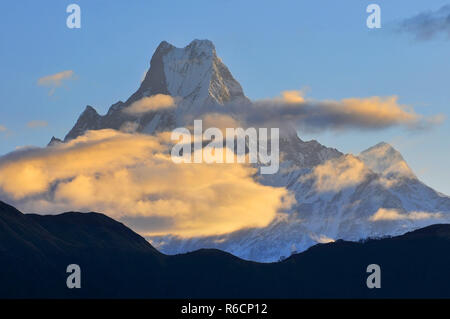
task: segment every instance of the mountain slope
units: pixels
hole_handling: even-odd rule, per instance
[[[327,298],[405,298],[412,297],[439,298],[450,297],[449,275],[450,256],[446,253],[450,247],[450,225],[435,225],[398,237],[360,242],[349,242],[339,241],[315,246],[303,253],[294,255],[281,263],[265,264],[244,261],[226,253],[215,250],[200,250],[192,253],[174,256],[165,256],[157,252],[139,236],[119,223],[101,214],[85,213],[68,213],[52,216],[23,215],[12,207],[0,202],[0,225],[7,223],[14,233],[1,228],[3,248],[0,252],[1,278],[0,298],[239,298]],[[81,289],[67,289],[65,267],[73,262],[81,266]],[[381,268],[381,289],[370,289],[366,288],[367,266],[373,263],[379,264]],[[31,250],[39,251],[42,258],[37,257]],[[22,264],[15,258],[20,255]],[[20,244],[26,238],[27,245]]]
[[[158,252],[144,239],[121,224],[101,214],[89,213],[67,213],[55,216],[24,215],[12,207],[0,201],[0,280],[2,284],[0,290],[0,298],[20,297],[24,296],[29,298],[68,297],[68,291],[65,286],[66,268],[69,264],[89,265],[89,269],[82,275],[93,280],[93,284],[88,286],[92,293],[104,293],[103,282],[96,282],[97,277],[103,281],[113,280],[117,285],[118,290],[124,283],[120,278],[121,267],[128,260],[131,264],[129,268],[130,273],[125,280],[130,280],[134,272],[141,272],[140,276],[145,276],[141,259],[151,263],[153,269],[157,269],[162,255]],[[104,270],[112,264],[116,264],[110,272]],[[154,273],[150,273],[147,280],[153,280]],[[112,289],[109,293],[113,296],[118,292]],[[76,291],[73,295],[78,296]]]

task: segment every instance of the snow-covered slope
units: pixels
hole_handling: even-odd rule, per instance
[[[315,244],[341,239],[356,241],[370,237],[379,237],[402,234],[408,231],[432,224],[450,222],[450,198],[435,191],[421,182],[410,172],[404,172],[407,165],[397,151],[387,144],[380,144],[364,152],[362,158],[351,155],[341,155],[331,149],[317,147],[315,142],[308,148],[308,143],[298,140],[300,152],[295,148],[299,159],[315,157],[317,160],[301,165],[291,160],[284,161],[278,174],[264,176],[263,182],[269,185],[284,186],[294,193],[297,203],[287,215],[281,215],[267,228],[244,230],[224,236],[182,240],[170,236],[148,238],[151,242],[163,252],[173,254],[204,248],[216,248],[224,250],[245,259],[264,262],[271,262],[290,255],[294,251],[302,251]],[[389,169],[378,172],[371,169],[376,161],[366,155],[377,151],[377,160]]]
[[[170,95],[183,98],[182,105],[178,109],[185,113],[188,111],[198,113],[199,109],[203,109],[209,107],[213,104],[223,105],[236,99],[245,99],[241,86],[232,76],[228,69],[217,56],[213,42],[206,40],[195,40],[184,48],[179,48],[171,47],[163,57],[164,72],[168,91]]]

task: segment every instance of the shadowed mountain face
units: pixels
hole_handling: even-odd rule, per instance
[[[0,277],[1,286],[0,291],[0,298],[21,297],[33,298],[60,297],[68,297],[65,282],[67,265],[75,263],[80,265],[85,271],[83,275],[91,283],[86,285],[90,293],[86,295],[72,290],[73,296],[105,295],[105,287],[111,288],[108,283],[112,281],[117,288],[109,290],[108,296],[120,296],[120,291],[115,291],[127,284],[128,279],[135,281],[138,290],[141,275],[147,283],[153,281],[157,272],[151,271],[147,273],[143,267],[147,265],[154,270],[158,268],[162,257],[147,241],[123,225],[101,214],[91,213],[67,213],[55,216],[25,215],[10,206],[0,202],[0,262],[1,266]],[[108,271],[104,271],[109,264],[116,265]],[[121,277],[122,269],[128,275]]]
[[[317,245],[303,253],[294,255],[280,263],[264,264],[244,261],[229,254],[216,250],[202,250],[182,255],[168,256],[159,253],[144,239],[121,224],[101,214],[91,213],[68,213],[52,216],[25,215],[0,201],[0,298],[306,298],[317,297],[354,298],[391,297],[400,298],[414,297],[435,298],[450,297],[450,273],[450,255],[446,253],[450,247],[450,225],[434,225],[397,237],[356,243],[340,241],[334,243]],[[368,289],[366,285],[366,266],[376,263],[381,266],[381,289]],[[81,289],[67,289],[66,284],[66,267],[70,264],[78,264],[81,268]]]

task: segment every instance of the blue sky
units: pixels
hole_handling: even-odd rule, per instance
[[[90,0],[55,1],[18,1],[2,2],[0,13],[0,73],[0,122],[7,130],[0,132],[0,155],[24,145],[45,146],[53,135],[63,138],[87,104],[94,106],[100,113],[105,113],[111,104],[128,98],[137,88],[143,75],[149,66],[149,60],[160,41],[165,40],[177,46],[186,46],[193,38],[210,39],[215,43],[218,54],[244,88],[246,95],[253,99],[278,96],[281,91],[309,87],[308,96],[317,99],[399,95],[399,103],[413,106],[417,113],[426,115],[443,114],[449,117],[450,92],[448,88],[450,40],[441,35],[428,41],[416,41],[412,35],[392,31],[398,22],[428,10],[438,10],[449,1],[363,1],[359,0],[339,1],[240,1],[230,0],[214,1],[112,1]],[[326,145],[335,147],[345,152],[357,153],[381,141],[390,142],[399,150],[419,177],[429,185],[446,194],[450,194],[450,173],[447,162],[450,155],[450,125],[448,120],[430,130],[413,132],[398,128],[371,132],[351,131],[340,133],[326,133],[303,136],[304,140],[314,138]],[[74,70],[75,77],[56,89],[53,95],[49,95],[49,88],[37,85],[38,78],[66,70]],[[66,6],[76,2],[82,9],[82,28],[78,30],[66,28]],[[366,27],[366,8],[372,2],[381,6],[382,29],[370,30]],[[31,128],[26,125],[31,121],[46,121],[48,126]]]

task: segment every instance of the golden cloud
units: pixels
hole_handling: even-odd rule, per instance
[[[38,85],[47,86],[60,86],[64,80],[68,79],[73,77],[74,73],[72,70],[68,70],[50,75],[45,76],[38,79]]]
[[[175,106],[176,102],[174,98],[169,95],[161,94],[157,94],[152,96],[143,98],[133,103],[128,107],[123,110],[124,112],[129,114],[138,115],[153,111],[170,108]]]
[[[51,88],[49,95],[53,95],[55,91],[56,87],[58,87],[62,85],[63,81],[70,79],[74,77],[74,71],[70,70],[66,70],[61,72],[45,76],[38,79],[37,84],[41,86],[46,86]]]
[[[304,93],[303,91],[295,90],[291,90],[289,91],[284,91],[281,93],[283,101],[289,104],[302,103],[304,103],[305,102]]]
[[[35,120],[28,122],[27,125],[28,128],[40,128],[48,126],[48,122],[39,120]]]
[[[261,185],[253,179],[256,169],[246,164],[175,164],[169,155],[167,141],[167,132],[157,136],[130,134],[113,130],[89,131],[84,135],[67,143],[58,144],[44,149],[29,149],[13,152],[0,159],[0,190],[22,210],[43,213],[56,213],[64,211],[99,211],[117,219],[130,222],[130,226],[147,236],[168,234],[186,237],[220,235],[246,228],[267,226],[284,209],[290,207],[293,200],[286,189]],[[131,222],[141,219],[149,223],[148,227]],[[158,224],[161,219],[168,222]]]
[[[440,123],[446,118],[442,115],[438,115],[427,117],[416,113],[413,108],[407,105],[398,104],[398,96],[357,98],[353,97],[340,100],[326,100],[320,101],[304,98],[304,91],[283,91],[280,97],[261,100],[254,103],[255,107],[250,109],[247,116],[247,120],[257,122],[260,126],[281,127],[287,123],[294,123],[303,130],[320,131],[330,129],[334,130],[353,129],[373,130],[396,126],[403,126],[409,129],[420,129],[427,128]]]
[[[322,244],[335,242],[335,240],[325,235],[321,234],[319,235],[312,233],[311,235],[310,233],[310,238],[316,242],[318,243],[322,243]]]
[[[398,104],[398,96],[383,97],[373,96],[375,97],[363,98],[351,98],[343,99],[338,103],[331,103],[330,108],[334,113],[353,114],[355,118],[359,118],[364,121],[370,126],[374,126],[378,123],[384,123],[388,124],[403,123],[408,125],[417,123],[420,117],[415,113],[413,109],[407,106]]]
[[[204,129],[211,128],[217,128],[221,130],[224,135],[226,131],[226,128],[236,128],[243,127],[243,124],[239,122],[240,121],[236,119],[231,116],[226,114],[214,113],[208,113],[202,117],[202,124]]]

